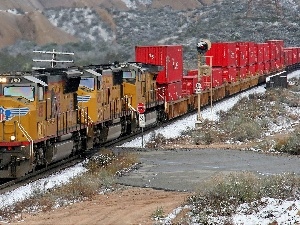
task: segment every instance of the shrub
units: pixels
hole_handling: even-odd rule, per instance
[[[237,141],[241,141],[252,140],[261,136],[261,132],[262,132],[261,128],[258,123],[257,123],[254,121],[244,121],[246,122],[241,121],[241,123],[236,125],[236,126],[232,134],[233,139]]]
[[[300,153],[300,130],[299,128],[293,132],[286,140],[285,143],[283,143],[280,149],[282,152],[286,152],[290,154],[297,155],[299,155]],[[279,142],[278,144],[280,144]]]
[[[151,216],[153,218],[151,219],[158,220],[159,220],[159,219],[164,217],[166,215],[164,215],[165,213],[163,207],[157,207],[157,209],[153,212]]]
[[[197,194],[190,197],[188,200],[193,206],[192,212],[194,216],[198,216],[200,222],[207,221],[203,224],[212,224],[209,219],[215,216],[231,216],[235,211],[238,205],[245,203],[250,203],[255,201],[259,202],[262,197],[268,197],[281,199],[285,199],[290,197],[297,198],[297,192],[299,195],[300,177],[294,174],[273,175],[273,176],[260,177],[250,172],[239,172],[241,173],[219,174],[213,177],[208,181],[201,185]],[[255,207],[255,204],[251,204],[251,207]],[[256,204],[257,207],[260,204]]]
[[[150,136],[150,138],[147,144],[146,145],[147,148],[157,148],[163,144],[166,144],[167,140],[167,138],[165,138],[163,134],[159,133],[152,132]]]

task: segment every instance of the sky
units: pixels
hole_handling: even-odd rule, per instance
[[[232,217],[234,224],[239,225],[267,225],[275,219],[280,225],[284,225],[300,223],[300,200],[285,201],[269,198],[263,198],[262,201],[266,202],[266,205],[261,207],[258,212],[248,215],[244,213],[249,205],[247,204],[240,205],[237,211],[238,213]],[[86,171],[81,162],[75,166],[62,171],[62,172],[54,174],[48,177],[34,182],[18,188],[13,191],[0,195],[0,208],[6,207],[23,200],[33,195],[37,189],[40,190],[48,190],[58,185],[67,183],[72,178]],[[204,119],[216,120],[218,119],[217,112],[221,110],[225,111],[234,106],[240,98],[247,96],[252,93],[263,93],[266,89],[262,86],[260,86],[239,94],[234,97],[224,101],[214,104],[212,108],[209,107],[201,112]],[[173,138],[178,136],[181,132],[189,127],[194,127],[196,121],[197,113],[182,120],[176,121],[175,123],[162,128],[157,129],[156,132],[162,134],[166,137]],[[172,213],[159,221],[163,224],[170,224],[171,219],[175,217],[184,207],[188,209],[189,205],[174,209]],[[131,141],[122,145],[124,147],[141,147],[142,143],[141,136]],[[295,77],[300,75],[300,70],[289,74],[288,78]],[[223,224],[222,219],[224,218],[214,218],[214,224]],[[145,143],[150,139],[150,133],[143,136]],[[271,214],[275,216],[271,219],[267,216]],[[0,218],[0,222],[5,222]]]

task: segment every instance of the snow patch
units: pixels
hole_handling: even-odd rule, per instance
[[[150,5],[152,4],[152,0],[122,0],[122,2],[124,2],[127,8],[135,9],[139,7],[136,6],[139,4],[143,5],[147,6],[145,5]]]

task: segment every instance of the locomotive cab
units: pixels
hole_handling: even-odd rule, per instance
[[[21,165],[26,159],[30,159],[33,161],[34,154],[33,149],[33,140],[37,138],[37,133],[32,131],[34,128],[37,121],[36,115],[38,112],[38,102],[45,100],[45,91],[48,85],[44,82],[28,74],[7,74],[0,76],[0,153],[0,176],[3,173],[17,174],[22,172],[20,167],[15,166],[11,166],[12,164],[17,165]],[[32,169],[30,165],[26,164],[22,170],[27,171]],[[16,171],[18,167],[21,171]]]

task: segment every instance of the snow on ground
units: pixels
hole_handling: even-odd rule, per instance
[[[282,200],[270,198],[262,198],[261,201],[267,205],[261,207],[258,212],[250,214],[245,213],[249,207],[248,204],[243,204],[237,209],[238,213],[233,216],[233,220],[234,224],[239,225],[250,224],[268,225],[273,222],[277,220],[277,224],[283,225],[294,224],[300,224],[300,217],[299,213],[300,209],[300,200],[292,201],[286,200],[282,201]]]
[[[253,224],[266,225],[275,220],[280,224],[300,224],[300,200],[294,201],[284,201],[268,198],[266,198],[261,200],[267,202],[266,206],[261,208],[258,212],[249,215],[244,212],[247,205],[244,204],[239,207],[237,214],[233,216],[233,220],[236,225],[251,225]],[[18,188],[13,191],[0,195],[0,208],[6,207],[32,196],[35,190],[47,190],[59,185],[66,183],[72,178],[86,171],[82,164],[78,164],[57,174],[54,174],[47,178],[41,179],[37,181]],[[214,120],[218,119],[217,113],[221,110],[226,111],[235,105],[237,101],[243,97],[253,93],[262,93],[266,90],[262,85],[242,93],[230,99],[214,104],[212,109],[209,107],[202,111],[201,113],[204,119]],[[160,129],[155,132],[160,133],[169,138],[176,137],[184,130],[190,127],[194,128],[197,114],[196,114]],[[142,141],[141,137],[139,137],[130,142],[123,144],[122,147],[141,147]],[[171,219],[183,209],[178,207],[178,209],[174,209],[172,213],[162,220],[162,224],[170,224]],[[289,78],[299,76],[300,74],[300,70],[292,73],[288,76]],[[144,137],[144,142],[150,139],[150,134],[146,134]],[[216,224],[223,224],[222,223],[214,223]],[[220,221],[222,219],[216,219]]]
[[[257,93],[264,93],[266,89],[262,86],[260,86],[244,92],[237,95],[227,100],[213,104],[213,107],[208,107],[200,112],[204,120],[206,119],[215,121],[219,119],[217,113],[221,111],[221,110],[226,111],[233,107],[240,99],[250,94]],[[195,128],[195,123],[197,120],[197,113],[182,120],[176,122],[165,127],[157,129],[155,132],[156,134],[160,133],[167,138],[175,138],[180,136],[181,132],[190,128]],[[142,136],[141,136],[129,142],[123,144],[121,147],[142,147]],[[152,133],[148,133],[143,136],[143,144],[147,143],[150,139]]]
[[[147,5],[151,5],[152,4],[152,0],[134,0],[136,1],[132,0],[122,0],[123,2],[124,4],[125,2],[126,7],[130,8],[135,9],[137,8],[137,4]]]
[[[27,198],[31,197],[36,190],[43,190],[45,191],[54,187],[57,186],[67,183],[70,179],[86,171],[87,170],[83,167],[82,163],[80,163],[73,167],[66,169],[61,172],[39,180],[20,187],[16,189],[13,191],[0,195],[0,208],[6,207],[12,205],[17,202],[19,202],[26,199]]]

